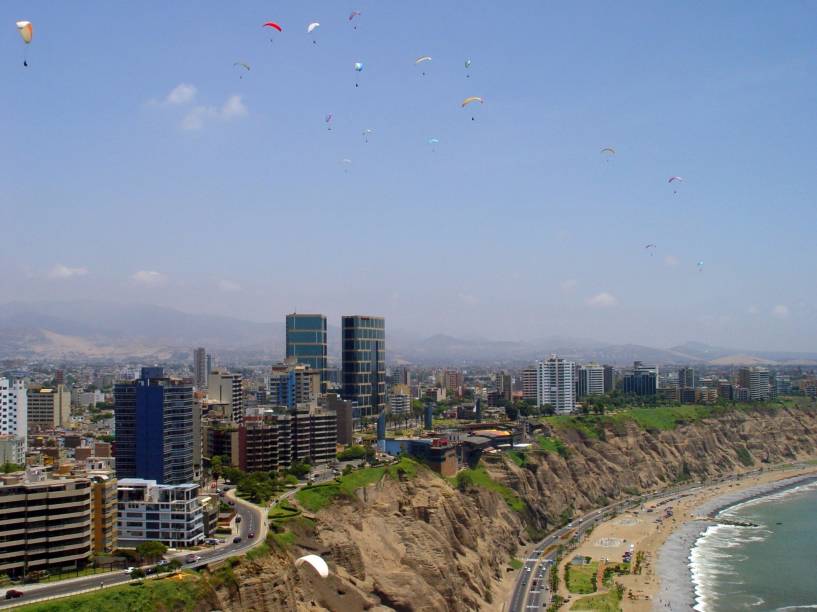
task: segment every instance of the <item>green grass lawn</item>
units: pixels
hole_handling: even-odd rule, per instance
[[[560,439],[549,436],[536,436],[536,441],[538,449],[549,453],[556,453],[564,457],[568,456],[568,449]]]
[[[567,573],[567,587],[570,592],[582,594],[592,593],[597,589],[594,589],[592,579],[597,574],[598,568],[598,561],[594,561],[583,565],[569,565],[569,570]]]
[[[618,612],[620,609],[620,598],[615,590],[611,590],[610,592],[583,597],[575,601],[570,608],[572,610],[593,610],[603,612]]]
[[[518,512],[523,512],[527,509],[527,505],[514,490],[493,480],[487,472],[484,467],[480,465],[473,469],[469,469],[461,470],[453,480],[453,484],[459,487],[463,481],[469,482],[475,486],[498,493],[501,495],[511,509]]]
[[[524,565],[524,563],[520,560],[514,557],[515,558],[511,558],[508,564],[512,569],[517,570],[521,569]]]
[[[103,589],[98,591],[38,604],[32,604],[16,609],[27,612],[119,612],[123,610],[170,610],[179,611],[196,610],[200,604],[201,594],[201,582],[196,574],[184,573],[185,579],[167,578],[156,580],[147,580],[141,583]]]
[[[406,477],[411,478],[415,476],[419,467],[418,463],[406,456],[393,465],[364,468],[351,472],[333,482],[304,488],[296,493],[295,497],[299,504],[311,512],[316,512],[330,505],[334,499],[341,497],[352,497],[357,490],[379,481],[386,475],[396,480],[401,473]]]
[[[287,500],[283,500],[272,507],[269,512],[268,516],[270,520],[283,520],[291,518],[300,514],[301,511],[293,506]]]

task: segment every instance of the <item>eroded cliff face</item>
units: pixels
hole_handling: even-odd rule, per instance
[[[685,477],[707,478],[748,469],[738,457],[746,448],[757,466],[817,457],[817,411],[783,410],[774,413],[738,412],[665,431],[645,431],[630,423],[604,429],[600,438],[585,439],[575,430],[552,432],[565,442],[568,454],[529,452],[524,468],[502,457],[486,458],[485,466],[494,479],[516,490],[530,508],[524,515],[511,510],[499,495],[479,488],[461,492],[428,470],[420,470],[414,479],[397,481],[387,478],[358,492],[357,499],[338,502],[318,514],[315,530],[299,534],[296,549],[320,554],[329,562],[333,576],[323,581],[294,568],[287,554],[276,552],[256,562],[243,562],[235,568],[236,584],[217,591],[224,610],[451,610],[500,609],[495,595],[510,558],[528,541],[527,528],[549,529],[567,512],[582,512],[633,493],[667,486]]]

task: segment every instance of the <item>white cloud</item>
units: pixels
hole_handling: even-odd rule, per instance
[[[561,282],[560,287],[561,291],[566,294],[571,293],[575,290],[578,284],[578,281],[574,279],[569,279]]]
[[[131,277],[132,280],[137,283],[146,286],[159,286],[164,285],[167,281],[167,276],[157,271],[141,270],[134,273]]]
[[[667,255],[664,257],[664,261],[665,265],[672,267],[677,266],[679,263],[679,258],[673,255]]]
[[[182,130],[194,131],[202,129],[207,121],[228,121],[246,116],[247,112],[247,108],[240,95],[231,95],[221,107],[203,106],[197,106],[190,110],[182,120],[181,125]]]
[[[241,285],[236,282],[230,280],[224,279],[218,280],[218,289],[223,292],[237,292],[241,290]]]
[[[777,318],[784,319],[788,317],[790,313],[789,307],[781,304],[782,305],[777,305],[773,307],[772,312],[772,316]]]
[[[587,299],[586,302],[589,306],[599,308],[607,308],[616,306],[618,302],[617,298],[613,295],[607,292],[601,292]]]
[[[224,119],[228,119],[242,117],[247,114],[247,109],[240,95],[232,95],[226,101],[222,108],[221,114]]]
[[[57,264],[48,272],[48,277],[54,279],[68,279],[80,276],[84,276],[89,273],[88,269],[84,267],[70,267],[63,264]]]
[[[197,89],[194,85],[185,83],[180,83],[168,94],[164,102],[169,105],[182,105],[190,103],[194,100],[197,94]]]

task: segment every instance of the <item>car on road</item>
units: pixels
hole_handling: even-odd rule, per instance
[[[223,542],[224,541],[217,538],[208,538],[205,540],[205,544],[210,545],[217,545]]]
[[[255,533],[253,532],[249,532],[247,537],[249,538],[247,539],[251,539],[255,537]]]
[[[242,521],[242,517],[240,516],[236,516],[235,518],[235,522],[238,523],[240,523]]]
[[[185,562],[188,563],[193,563],[197,562],[201,560],[201,557],[198,555],[191,553],[192,554],[188,554],[185,558]]]
[[[15,589],[11,589],[5,592],[5,600],[16,599],[21,597],[25,594],[23,592]]]
[[[233,538],[233,543],[236,544],[237,544],[241,542],[241,537],[239,536],[237,536]]]
[[[157,563],[157,566],[164,566],[168,564],[168,561],[164,559],[160,559]]]
[[[124,570],[126,574],[130,574],[137,568],[130,566],[132,567],[128,567]]]

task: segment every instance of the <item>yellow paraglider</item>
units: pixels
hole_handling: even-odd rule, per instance
[[[33,24],[28,21],[17,21],[16,26],[21,37],[26,45],[30,44],[32,40],[33,36]],[[24,51],[24,60],[23,65],[28,66],[26,54]]]
[[[466,98],[462,101],[461,106],[463,108],[474,102],[478,102],[483,105],[484,99],[478,96],[471,96]],[[476,118],[472,115],[471,119],[473,122]]]

